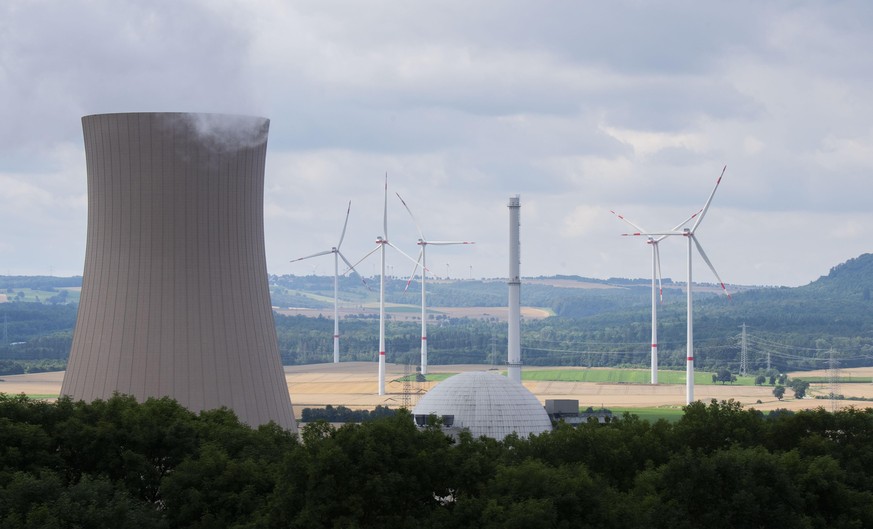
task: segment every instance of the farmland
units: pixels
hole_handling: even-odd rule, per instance
[[[338,364],[314,364],[284,367],[286,378],[297,417],[305,407],[344,406],[354,409],[373,409],[377,404],[396,408],[406,405],[413,406],[422,394],[446,378],[459,372],[493,369],[487,365],[431,365],[428,382],[416,382],[409,375],[408,366],[388,364],[387,395],[376,395],[377,364],[373,362],[347,362]],[[684,377],[681,383],[664,383],[653,385],[643,382],[620,382],[629,378],[640,378],[639,370],[557,368],[524,370],[524,385],[542,402],[548,399],[578,399],[581,407],[605,407],[618,411],[627,410],[642,415],[661,415],[683,408],[685,397]],[[812,398],[794,399],[788,392],[782,401],[774,397],[771,386],[712,384],[711,373],[701,372],[695,395],[701,401],[733,399],[744,406],[762,410],[831,408],[831,401]],[[51,372],[26,375],[4,376],[0,388],[2,393],[47,396],[59,394],[63,372]],[[843,394],[859,398],[873,398],[873,383],[843,385]],[[872,379],[873,368],[846,369],[845,376]],[[827,394],[829,385],[817,383],[812,385],[809,392],[810,396]],[[833,403],[842,408],[853,406],[865,408],[867,403],[846,400]],[[824,375],[816,372],[790,374],[797,377]],[[685,376],[683,372],[674,372],[667,377]]]

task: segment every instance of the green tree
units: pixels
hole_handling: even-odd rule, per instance
[[[713,398],[708,406],[702,402],[698,401],[686,406],[684,414],[674,427],[672,432],[680,442],[678,446],[684,446],[706,452],[738,444],[744,446],[754,446],[766,425],[761,412],[754,410],[743,410],[741,404],[733,400],[719,401]]]
[[[805,496],[795,482],[792,470],[786,467],[783,455],[770,453],[762,447],[743,447],[736,446],[707,453],[686,449],[676,453],[667,464],[641,473],[630,500],[646,507],[637,511],[634,527],[689,529],[704,527],[711,529],[732,529],[738,527],[812,527],[811,518],[805,511]]]
[[[806,381],[798,379],[794,379],[790,381],[789,386],[794,392],[795,398],[800,399],[804,398],[809,387],[810,383]]]
[[[782,400],[785,393],[785,387],[780,385],[777,385],[773,390],[773,394],[778,400]]]
[[[725,368],[720,368],[722,369],[718,369],[716,376],[716,381],[720,382],[724,385],[725,382],[732,382],[732,374],[729,370]]]

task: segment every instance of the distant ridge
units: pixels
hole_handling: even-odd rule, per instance
[[[808,285],[799,288],[805,289],[829,291],[843,295],[859,295],[863,297],[865,292],[869,299],[870,290],[873,286],[873,254],[866,253],[833,267],[828,274],[819,278]]]

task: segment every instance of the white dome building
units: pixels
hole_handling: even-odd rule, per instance
[[[484,436],[500,440],[514,432],[523,437],[552,430],[551,422],[543,406],[535,396],[523,386],[499,374],[488,372],[466,372],[451,377],[440,383],[423,396],[412,412],[418,426],[426,426],[429,415],[435,415],[443,420],[444,427],[452,433],[466,429],[476,438]]]

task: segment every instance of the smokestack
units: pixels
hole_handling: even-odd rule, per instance
[[[265,257],[263,219],[264,174],[269,120],[257,117],[175,113],[124,113],[82,117],[87,168],[88,196],[88,227],[83,283],[76,327],[61,394],[80,400],[108,399],[116,392],[140,399],[168,396],[194,412],[225,407],[233,410],[242,422],[255,426],[274,421],[284,429],[297,430],[279,354],[269,294]]]
[[[520,212],[520,197],[517,195],[509,198],[510,240],[509,251],[508,310],[508,378],[520,384],[521,380],[520,317]]]

